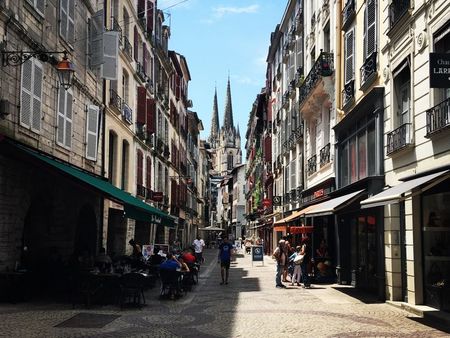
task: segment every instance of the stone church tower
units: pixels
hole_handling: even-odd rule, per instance
[[[219,129],[219,119],[217,99],[217,89],[215,92],[213,106],[211,129],[210,135],[208,140],[211,146],[211,149],[213,153],[213,160],[214,170],[219,176],[224,176],[230,173],[234,167],[242,163],[241,139],[240,137],[239,126],[235,127],[233,123],[233,117],[231,93],[230,80],[228,77],[223,125]]]

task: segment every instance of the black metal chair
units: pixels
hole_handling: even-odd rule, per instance
[[[161,269],[159,272],[161,284],[161,288],[160,297],[170,297],[172,300],[182,295],[183,290],[181,283],[181,273],[177,271]]]
[[[130,273],[127,273],[121,276],[120,281],[120,305],[122,309],[126,303],[135,306],[142,307],[140,306],[146,303],[144,293],[145,284],[146,282],[144,274],[134,272]]]

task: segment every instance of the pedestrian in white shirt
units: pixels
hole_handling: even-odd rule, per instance
[[[196,261],[200,264],[204,262],[204,259],[202,255],[203,249],[205,246],[205,241],[198,236],[197,237],[193,243],[195,253]]]

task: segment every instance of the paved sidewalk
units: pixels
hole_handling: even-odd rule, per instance
[[[269,257],[265,257],[264,265],[260,262],[252,264],[250,255],[238,255],[232,263],[229,285],[220,285],[220,273],[216,250],[205,250],[206,261],[201,270],[199,284],[185,296],[176,301],[158,299],[159,290],[157,286],[146,294],[147,306],[141,309],[121,310],[114,306],[94,307],[88,310],[82,308],[72,309],[70,304],[27,303],[13,304],[0,303],[0,337],[181,337],[296,337],[449,337],[450,334],[422,324],[420,317],[388,304],[373,302],[367,298],[362,301],[351,296],[353,289],[337,285],[317,285],[310,289],[291,287],[284,289],[275,289],[275,264]],[[101,314],[110,316],[110,322],[99,328],[84,328],[81,321],[77,327],[54,327],[76,315],[84,314],[93,318]]]

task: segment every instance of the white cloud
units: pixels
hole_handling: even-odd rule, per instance
[[[242,75],[231,75],[233,82],[236,82],[241,84],[254,86],[261,87],[263,84],[258,80],[256,80],[248,76]]]
[[[240,14],[244,13],[246,14],[251,13],[255,13],[259,10],[259,5],[256,4],[245,7],[232,7],[222,6],[213,8],[213,11],[216,17],[222,17],[227,14]]]

